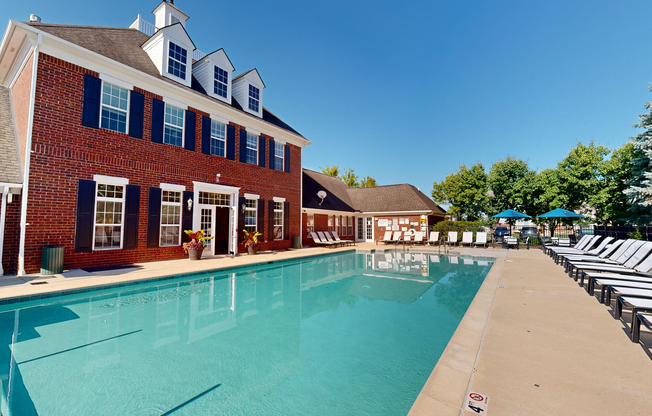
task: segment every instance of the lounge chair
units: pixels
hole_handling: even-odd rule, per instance
[[[568,250],[570,247],[561,247],[557,245],[544,245],[544,252],[549,255],[552,255],[553,252],[560,250]],[[588,235],[584,235],[577,243],[573,248],[576,249],[582,249],[588,242],[588,241],[592,236]],[[558,242],[559,238],[555,238],[555,240],[550,240],[554,242]]]
[[[339,237],[335,231],[333,231],[332,234],[334,241],[338,242],[344,245],[345,244],[348,246],[353,244],[356,243],[352,240],[343,240],[339,238]],[[328,234],[327,232],[326,234]]]
[[[428,242],[429,245],[431,245],[435,243],[439,244],[439,232],[433,232],[435,231],[431,232],[430,231]]]
[[[652,315],[648,314],[636,314],[636,318],[634,321],[634,325],[631,329],[632,341],[638,343],[640,340],[640,326],[641,324],[645,325],[648,329],[652,329]]]
[[[516,249],[520,249],[519,240],[515,237],[509,236],[505,236],[503,240],[503,245],[508,249],[512,246],[518,248]]]
[[[477,232],[476,235],[476,240],[473,244],[474,247],[481,244],[486,248],[487,242],[487,233],[485,232]]]
[[[382,242],[386,244],[391,241],[392,233],[392,231],[386,231],[384,234],[383,238],[381,239],[376,240],[376,244],[378,244],[378,242]]]
[[[561,251],[557,251],[552,254],[552,257],[557,261],[561,257],[571,256],[592,255],[596,255],[602,251],[613,239],[613,237],[607,237],[603,239],[597,247],[593,247],[595,242],[597,242],[601,237],[596,235],[596,238],[586,245],[584,249],[572,249]]]
[[[614,311],[614,319],[620,319],[622,315],[622,311],[624,307],[631,308],[632,312],[630,324],[630,328],[631,338],[633,342],[637,342],[640,328],[640,322],[637,316],[640,312],[652,312],[652,299],[643,299],[634,297],[620,296],[617,299]]]
[[[630,258],[643,243],[643,241],[635,240],[628,240],[623,243],[620,246],[616,251],[602,262],[599,263],[586,261],[575,262],[573,261],[566,262],[566,270],[576,281],[579,276],[578,271],[587,265],[590,270],[590,266],[594,266],[597,264],[622,264]]]
[[[562,266],[569,258],[575,261],[581,261],[587,259],[591,259],[600,256],[602,253],[611,251],[612,253],[625,240],[618,240],[612,243],[610,242],[614,239],[611,237],[606,237],[599,246],[593,249],[583,253],[578,252],[576,253],[557,253],[553,255],[556,263],[561,262]]]
[[[336,243],[331,242],[324,240],[326,239],[322,240],[315,232],[311,232],[311,235],[315,244],[326,246],[335,247],[336,245]]]
[[[410,234],[406,232],[403,237],[401,241],[404,244],[411,244],[412,242],[412,238],[411,234]]]
[[[459,245],[462,246],[463,244],[467,244],[470,246],[472,246],[473,242],[473,233],[471,232],[463,232],[462,235],[462,241],[460,241]]]
[[[610,304],[611,300],[613,294],[618,293],[624,288],[631,289],[645,289],[652,290],[652,278],[639,277],[643,281],[634,281],[598,278],[592,279],[596,284],[600,285],[601,290],[601,294],[599,299],[601,303]]]
[[[595,270],[601,272],[613,272],[618,273],[622,271],[626,273],[631,270],[635,270],[634,268],[645,259],[646,259],[652,250],[652,242],[643,242],[643,244],[639,245],[635,252],[628,257],[627,256],[627,251],[621,256],[621,260],[626,260],[623,262],[619,261],[620,264],[605,264],[599,263],[587,264],[581,267],[582,270]],[[637,246],[633,244],[630,249]]]
[[[400,241],[402,233],[401,231],[394,231],[392,238],[389,241],[385,242],[385,244],[390,243],[396,243],[399,241]]]
[[[586,256],[581,256],[579,260],[567,258],[565,260],[564,266],[567,272],[571,267],[570,263],[594,263],[615,264],[619,263],[615,260],[622,255],[630,246],[636,242],[636,240],[631,239],[627,240],[619,240],[610,246],[597,256],[590,257]]]
[[[423,232],[419,231],[417,231],[418,232],[415,232],[413,244],[424,244],[424,236]]]
[[[325,232],[319,231],[317,232],[323,243],[323,241],[326,241],[332,243],[335,245],[344,245],[344,243],[338,242],[333,240],[329,233],[330,232]]]
[[[457,244],[457,240],[458,234],[456,231],[449,231],[447,237],[446,244],[450,245],[449,246],[453,244]]]

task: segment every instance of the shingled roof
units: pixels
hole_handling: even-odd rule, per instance
[[[233,97],[230,105],[207,95],[193,76],[192,87],[188,87],[162,76],[148,55],[140,46],[151,37],[136,29],[125,28],[57,24],[30,22],[23,23],[118,62],[144,73],[172,84],[179,88],[186,89],[210,99],[219,105],[226,105],[241,111],[242,107]],[[300,136],[302,135],[263,107],[263,120]]]
[[[446,214],[444,210],[414,186],[409,184],[402,184],[362,188],[350,188],[338,178],[303,168],[303,207],[308,208],[354,212],[392,212],[429,211],[435,213]],[[321,199],[316,195],[319,190],[327,191],[328,195],[320,206]]]
[[[10,97],[10,89],[0,86],[0,182],[16,184],[22,183],[20,172],[20,164],[17,140],[13,123],[12,112]]]

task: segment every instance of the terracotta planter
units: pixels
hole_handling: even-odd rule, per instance
[[[189,248],[188,251],[190,261],[191,260],[200,260],[202,255],[203,249],[203,248],[198,250]]]
[[[247,247],[248,253],[248,255],[253,255],[257,254],[258,250],[258,249],[257,245],[256,247]]]

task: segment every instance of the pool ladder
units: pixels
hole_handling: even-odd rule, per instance
[[[442,243],[444,246],[444,254],[446,254],[448,253],[448,249],[445,243],[444,238],[445,237],[441,236],[439,242],[439,250],[438,254],[441,255],[441,251]]]

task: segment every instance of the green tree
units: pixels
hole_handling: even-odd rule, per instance
[[[351,188],[356,188],[360,187],[360,186],[357,179],[358,179],[357,175],[355,175],[354,170],[350,168],[347,169],[347,170],[343,172],[340,176],[340,178],[345,184]]]
[[[557,169],[559,177],[559,184],[561,192],[565,195],[567,199],[565,208],[571,210],[577,210],[582,207],[586,207],[591,196],[598,192],[602,178],[601,171],[605,156],[610,152],[605,146],[596,146],[593,141],[587,146],[578,141],[576,146],[569,152],[567,156],[558,163]]]
[[[649,224],[652,220],[652,101],[644,105],[648,112],[638,116],[641,121],[633,126],[645,130],[631,139],[634,147],[634,153],[632,165],[632,176],[628,183],[628,187],[624,192],[630,205],[629,210],[629,216],[630,222],[637,224]]]
[[[589,197],[589,204],[595,211],[596,222],[606,225],[611,224],[624,224],[629,216],[628,211],[630,205],[624,192],[632,178],[633,160],[635,156],[635,149],[633,143],[627,143],[619,148],[614,150],[609,160],[605,161],[600,168],[601,181],[597,191]]]
[[[528,163],[520,159],[516,159],[509,156],[504,160],[498,161],[493,164],[487,176],[487,184],[493,195],[490,201],[490,209],[488,215],[493,215],[510,208],[519,211],[523,210],[524,201],[522,180],[528,175],[529,170]]]
[[[340,177],[340,170],[339,166],[335,165],[331,166],[330,165],[326,165],[325,167],[321,169],[321,172],[327,175],[336,177]]]
[[[566,206],[568,202],[567,196],[562,192],[559,171],[555,169],[548,168],[543,170],[536,174],[530,184],[529,192],[531,199],[531,211],[525,211],[533,217],[534,222],[539,224],[546,223],[549,225],[552,235],[554,235],[554,230],[559,223],[559,219],[536,219],[534,215],[540,215],[554,209]]]
[[[475,220],[481,217],[485,212],[487,200],[487,176],[483,164],[478,163],[469,168],[462,164],[457,172],[451,173],[441,182],[433,182],[432,196],[435,203],[449,205],[448,213],[460,220]]]
[[[366,176],[362,178],[359,183],[360,187],[374,187],[378,186],[375,179],[369,176]]]

